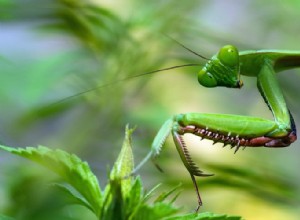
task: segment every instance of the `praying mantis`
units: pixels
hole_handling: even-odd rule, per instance
[[[195,176],[203,177],[213,175],[203,173],[192,159],[183,138],[184,135],[188,133],[198,136],[202,139],[212,140],[214,144],[223,142],[224,146],[229,145],[237,151],[242,147],[268,147],[272,148],[287,147],[297,139],[296,128],[292,115],[287,107],[282,91],[276,78],[276,73],[293,68],[300,67],[300,51],[278,50],[269,50],[243,51],[239,52],[235,46],[231,45],[227,45],[221,48],[218,53],[210,59],[204,57],[178,43],[191,52],[208,61],[198,73],[198,81],[202,86],[210,88],[218,87],[239,88],[243,86],[241,76],[257,77],[257,87],[260,93],[268,107],[273,114],[274,120],[263,119],[265,118],[226,114],[192,113],[178,114],[167,120],[162,126],[153,140],[150,152],[147,155],[136,167],[131,174],[135,174],[147,161],[152,159],[154,163],[160,153],[167,138],[171,133],[177,150],[183,163],[190,175],[196,191],[198,203],[196,210],[197,212],[202,205],[202,201],[196,181]],[[186,66],[193,66],[199,64],[186,64],[158,70],[157,70],[126,78],[94,88],[67,98],[67,99],[119,82],[139,76]]]
[[[297,139],[296,128],[292,115],[287,107],[283,94],[276,78],[276,73],[281,71],[300,66],[300,51],[270,50],[246,51],[239,52],[235,46],[227,45],[220,49],[220,51],[210,59],[200,56],[208,61],[198,73],[198,81],[202,86],[211,88],[216,87],[241,88],[244,85],[241,79],[241,75],[253,77],[257,77],[257,87],[260,93],[268,107],[273,114],[274,120],[269,120],[257,117],[225,114],[193,113],[177,114],[165,122],[158,132],[152,144],[151,150],[138,166],[135,168],[134,173],[146,162],[150,159],[154,161],[161,151],[167,137],[171,134],[177,150],[183,163],[190,175],[197,194],[198,205],[196,211],[202,206],[202,202],[196,181],[194,176],[211,176],[211,174],[205,174],[199,168],[192,159],[183,138],[184,135],[188,133],[198,136],[202,139],[208,139],[213,141],[213,143],[223,143],[224,145],[229,145],[237,151],[242,147],[271,147],[269,148],[287,147]]]

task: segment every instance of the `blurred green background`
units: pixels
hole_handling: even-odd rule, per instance
[[[300,2],[296,0],[265,0],[226,1],[126,0],[121,1],[105,0],[14,0],[0,0],[0,143],[10,146],[35,146],[40,145],[67,150],[88,161],[102,184],[106,184],[107,168],[111,167],[120,149],[126,123],[137,127],[133,137],[136,163],[148,152],[151,142],[162,123],[174,114],[193,112],[231,113],[236,114],[272,117],[257,90],[255,79],[243,77],[245,87],[240,90],[221,88],[209,89],[198,86],[196,77],[199,67],[188,67],[137,78],[61,101],[68,97],[106,83],[145,72],[175,65],[194,63],[204,64],[204,61],[185,50],[165,35],[171,36],[186,46],[207,57],[212,57],[224,44],[235,44],[240,50],[257,49],[282,49],[299,50],[300,27],[297,23],[300,18]],[[197,180],[204,202],[203,211],[241,215],[247,220],[278,219],[294,220],[300,217],[300,151],[298,142],[282,149],[248,148],[235,154],[228,148],[222,148],[219,144],[212,146],[211,141],[202,141],[190,135],[186,135],[186,140],[196,162],[208,173],[215,173],[214,177]],[[0,157],[0,213],[19,214],[26,210],[26,199],[21,195],[28,191],[38,172],[31,163],[1,152]],[[178,206],[183,206],[183,212],[192,211],[196,206],[196,196],[189,176],[182,164],[170,137],[159,161],[165,172],[160,174],[150,162],[140,171],[144,184],[149,189],[161,181],[166,189],[183,182],[182,192],[177,202]],[[291,70],[277,75],[297,126],[300,121],[299,83],[300,79],[299,70]]]

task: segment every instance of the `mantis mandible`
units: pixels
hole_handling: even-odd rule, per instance
[[[270,50],[246,51],[239,52],[235,46],[227,45],[220,49],[218,53],[212,57],[198,73],[198,82],[203,86],[212,88],[217,86],[232,88],[241,88],[243,84],[239,76],[243,75],[257,78],[257,87],[260,93],[273,115],[274,120],[269,120],[257,117],[223,114],[195,113],[188,113],[175,115],[164,123],[157,134],[152,144],[151,150],[141,163],[136,167],[135,172],[147,161],[150,159],[154,160],[159,154],[167,138],[171,133],[177,150],[183,163],[190,175],[197,193],[198,205],[196,211],[200,208],[202,202],[196,181],[194,176],[211,176],[211,174],[204,174],[193,161],[188,150],[183,138],[184,134],[190,133],[204,139],[208,139],[213,141],[213,143],[223,143],[224,145],[229,145],[237,151],[242,147],[287,147],[297,139],[295,124],[292,115],[287,107],[283,94],[276,78],[276,73],[291,68],[300,67],[300,51]]]

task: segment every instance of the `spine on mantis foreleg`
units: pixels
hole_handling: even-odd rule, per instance
[[[156,136],[152,143],[151,151],[153,156],[153,157],[157,157],[162,149],[163,145],[165,142],[167,137],[169,136],[173,126],[174,121],[173,118],[168,120],[167,120],[162,126]]]
[[[158,169],[162,172],[162,170],[159,165],[155,162],[155,160],[160,153],[165,142],[167,137],[169,136],[173,127],[174,121],[173,117],[172,119],[167,120],[162,126],[157,134],[154,139],[152,143],[151,149],[151,153],[150,151],[152,161]]]
[[[152,143],[151,150],[147,155],[135,168],[132,172],[132,174],[135,174],[145,163],[151,159],[153,159],[152,160],[157,168],[161,171],[163,170],[155,163],[155,160],[158,155],[159,155],[165,142],[167,137],[169,136],[172,129],[174,120],[173,121],[173,118],[168,120],[163,124]]]

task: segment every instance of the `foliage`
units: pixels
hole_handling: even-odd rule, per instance
[[[176,189],[160,194],[153,202],[149,204],[149,199],[154,196],[154,189],[145,195],[140,177],[134,177],[130,175],[133,169],[133,158],[131,145],[131,135],[134,130],[127,127],[125,137],[121,151],[110,173],[108,183],[103,191],[100,188],[97,179],[86,162],[84,162],[74,154],[70,154],[61,150],[51,150],[46,147],[40,146],[36,148],[31,147],[23,148],[13,148],[5,146],[0,146],[1,149],[33,161],[43,166],[57,174],[64,182],[56,182],[51,184],[52,187],[56,188],[64,195],[68,198],[68,205],[75,204],[83,206],[92,211],[98,219],[106,220],[111,219],[164,219],[168,220],[191,219],[207,220],[220,219],[237,220],[241,217],[232,217],[225,215],[220,215],[209,213],[193,214],[174,216],[174,214],[180,210],[173,205],[174,199],[169,202],[166,200]],[[4,216],[0,219],[11,219]],[[21,216],[22,220],[25,217]]]
[[[295,23],[299,18],[300,3],[295,0],[281,1],[277,0],[225,1],[124,0],[120,1],[61,0],[5,0],[0,0],[0,125],[0,143],[9,146],[54,146],[81,156],[100,169],[99,183],[104,186],[106,166],[112,166],[123,137],[123,125],[129,122],[140,127],[134,140],[140,147],[135,149],[135,157],[139,159],[145,155],[156,132],[163,122],[174,114],[192,112],[212,112],[271,117],[256,89],[256,82],[243,76],[245,86],[242,90],[218,89],[205,89],[198,86],[196,76],[198,68],[183,68],[121,82],[68,99],[72,95],[130,76],[174,65],[203,62],[164,36],[169,35],[193,50],[209,58],[224,44],[235,44],[240,50],[263,49],[281,49],[300,50],[298,40],[299,28]],[[238,213],[249,219],[298,219],[300,203],[299,147],[297,142],[287,149],[247,149],[235,155],[230,150],[202,142],[196,139],[196,150],[191,156],[205,171],[216,174],[213,178],[201,179],[201,190],[205,205],[204,209],[220,213]],[[0,154],[1,175],[0,182],[1,209],[7,211],[4,206],[11,200],[16,204],[9,213],[26,211],[26,207],[18,210],[20,197],[41,185],[36,183],[39,178],[32,174],[25,178],[29,172],[35,172],[32,166],[18,166],[18,162],[8,159],[4,154]],[[161,176],[151,166],[143,168],[145,186],[161,181],[171,187],[183,181],[184,192],[176,202],[191,210],[194,206],[194,200],[190,196],[195,191],[173,147],[171,143],[159,161],[166,172]],[[277,75],[296,123],[300,122],[299,81],[299,71],[293,70]],[[50,215],[52,208],[44,202],[40,207]],[[225,192],[228,202],[215,198],[223,198]],[[55,194],[49,192],[40,197],[47,197]],[[34,202],[30,199],[25,205]],[[31,198],[41,199],[36,195]]]

